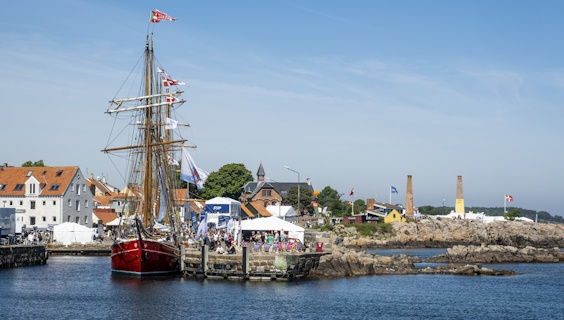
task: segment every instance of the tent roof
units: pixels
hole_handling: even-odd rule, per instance
[[[240,204],[240,202],[236,200],[230,198],[224,197],[216,197],[206,201],[206,204],[231,204],[236,203]]]
[[[92,229],[82,225],[72,222],[64,222],[66,223],[59,224],[54,226],[53,228],[54,232],[76,231],[91,231]]]
[[[292,223],[283,220],[276,217],[268,217],[264,218],[260,218],[249,220],[245,220],[241,222],[241,230],[280,230],[289,231],[304,232],[305,229]]]
[[[297,214],[293,208],[292,206],[275,206],[271,205],[266,207],[267,211],[274,216],[278,217],[280,211],[281,216],[285,217],[288,216],[288,217],[297,216]]]

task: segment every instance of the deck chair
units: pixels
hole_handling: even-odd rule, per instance
[[[271,251],[272,252],[274,253],[278,252],[278,243],[274,243],[276,244],[273,244]]]
[[[260,250],[262,246],[262,243],[258,242],[260,243],[256,243],[254,246],[254,253],[258,253]]]
[[[268,253],[270,251],[271,245],[267,243],[265,243],[264,250],[265,253]]]

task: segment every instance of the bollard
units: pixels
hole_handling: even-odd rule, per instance
[[[185,269],[185,261],[186,249],[186,245],[183,243],[182,242],[180,249],[180,270],[182,273]]]
[[[243,276],[244,278],[248,277],[249,267],[249,250],[248,245],[244,245],[242,249],[243,249],[242,256],[243,259],[242,264],[242,268]]]
[[[201,265],[202,271],[205,274],[207,271],[208,253],[209,246],[207,245],[202,245]]]

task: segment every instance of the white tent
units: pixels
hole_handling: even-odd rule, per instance
[[[55,241],[60,242],[66,245],[73,243],[80,243],[84,244],[93,242],[93,237],[95,229],[90,228],[71,222],[66,222],[61,224],[54,226],[53,231],[53,236]]]
[[[294,210],[292,206],[274,206],[270,205],[266,207],[266,209],[272,216],[277,217],[286,221],[291,222],[295,222],[298,220],[296,211]]]
[[[303,244],[304,240],[304,233],[305,229],[294,224],[280,219],[276,217],[268,217],[264,218],[260,218],[249,220],[245,220],[241,222],[241,229],[245,231],[281,231],[288,232],[288,238],[295,238],[299,239]]]

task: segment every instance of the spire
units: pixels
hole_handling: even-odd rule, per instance
[[[264,181],[265,176],[265,172],[262,163],[262,161],[259,166],[259,168],[257,172],[257,181]]]

